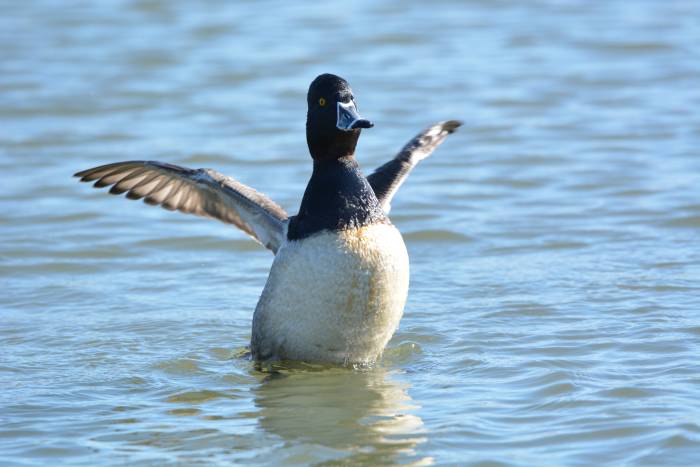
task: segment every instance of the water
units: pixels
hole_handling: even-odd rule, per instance
[[[690,465],[700,463],[700,196],[700,74],[698,2],[544,1],[329,2],[301,7],[295,2],[166,2],[161,0],[76,2],[6,2],[0,22],[0,232],[0,464],[18,464],[309,463],[537,465]],[[262,374],[240,355],[249,341],[252,313],[273,257],[231,227],[109,196],[71,179],[72,172],[108,162],[143,158],[217,169],[263,191],[295,213],[311,169],[304,138],[305,91],[316,74],[329,71],[346,77],[354,88],[361,112],[377,124],[361,137],[357,156],[366,172],[384,162],[421,128],[434,121],[457,117],[466,124],[412,175],[393,202],[392,219],[405,236],[412,263],[410,296],[402,322],[382,361],[374,369],[359,371],[298,366]]]

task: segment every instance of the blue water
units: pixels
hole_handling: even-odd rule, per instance
[[[700,464],[700,116],[699,7],[695,1],[417,1],[296,3],[292,2],[166,2],[162,0],[79,2],[5,2],[0,20],[0,350],[0,462],[4,465],[85,464],[288,464],[687,465]],[[70,178],[75,171],[116,160],[149,159],[220,170],[268,194],[290,212],[295,213],[311,170],[304,137],[307,86],[322,71],[342,75],[352,84],[362,114],[377,124],[362,134],[357,156],[366,173],[387,160],[416,132],[434,121],[457,118],[465,125],[417,169],[392,202],[391,218],[404,235],[411,259],[411,289],[403,320],[382,361],[372,370],[328,369],[299,364],[261,373],[244,357],[253,311],[273,257],[232,227],[106,195]]]

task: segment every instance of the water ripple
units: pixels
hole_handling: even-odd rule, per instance
[[[474,1],[324,3],[302,8],[294,2],[214,2],[206,8],[159,0],[107,1],[74,5],[42,0],[16,3],[1,18],[0,165],[4,176],[0,197],[0,322],[0,464],[238,464],[465,465],[697,465],[700,449],[698,241],[700,207],[698,203],[700,128],[695,113],[699,97],[697,2],[558,2]],[[292,213],[296,212],[311,168],[304,136],[305,92],[310,80],[321,72],[335,72],[350,79],[363,112],[377,124],[362,135],[357,156],[365,174],[386,161],[417,131],[437,119],[460,118],[465,125],[413,173],[392,203],[391,221],[401,229],[411,255],[411,290],[402,323],[379,364],[369,368],[343,369],[286,362],[258,370],[249,358],[250,320],[273,257],[229,226],[146,207],[81,186],[70,176],[79,169],[118,160],[151,159],[220,170],[267,193]]]

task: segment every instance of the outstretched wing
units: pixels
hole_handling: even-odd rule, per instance
[[[462,124],[458,121],[451,120],[449,121],[439,122],[429,127],[417,135],[403,147],[401,151],[391,160],[378,168],[371,174],[367,178],[375,193],[384,211],[388,213],[391,208],[391,200],[398,189],[418,162],[426,158],[444,141],[447,136],[452,133]]]
[[[127,198],[136,200],[143,198],[146,203],[153,205],[160,205],[165,208],[212,218],[237,226],[275,254],[284,237],[288,215],[282,208],[263,194],[233,179],[210,169],[191,169],[175,165],[153,161],[127,161],[104,165],[76,173],[83,182],[96,181],[94,185],[97,188],[113,185],[109,191],[112,195],[125,193]]]

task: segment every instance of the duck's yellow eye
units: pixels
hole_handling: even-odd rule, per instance
[[[319,100],[319,105],[322,107],[326,105],[326,99],[322,97]]]

